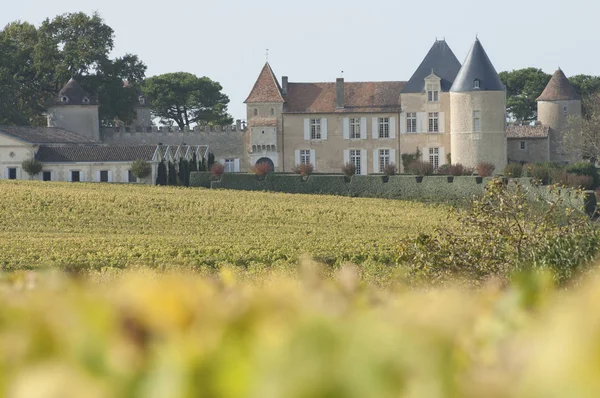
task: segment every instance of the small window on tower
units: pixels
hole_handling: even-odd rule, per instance
[[[145,97],[141,96],[137,99],[139,99],[139,103],[142,105],[146,104],[145,103]]]
[[[274,108],[271,108],[271,116],[274,116],[275,115],[275,111]]]
[[[568,107],[566,106],[565,105],[563,109],[564,115],[565,116],[569,115],[568,114]]]
[[[473,84],[473,88],[475,89],[479,89],[480,87],[480,81],[479,79],[475,79]]]
[[[61,102],[65,103],[69,101],[68,97],[67,96],[63,96],[61,99]]]
[[[87,104],[88,103],[90,102],[89,98],[87,97],[83,97],[82,102]]]
[[[258,115],[258,109],[255,108],[253,112],[253,115],[256,116]]]

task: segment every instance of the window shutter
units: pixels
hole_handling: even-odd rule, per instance
[[[99,182],[101,181],[101,173],[102,172],[98,171],[96,173],[96,181]]]
[[[234,159],[234,172],[240,172],[240,160],[241,159],[238,158]]]
[[[80,174],[80,182],[85,182],[85,172],[81,170],[79,174]],[[91,179],[91,170],[90,172],[90,181]]]
[[[422,150],[422,161],[424,162],[428,162],[429,164],[429,148],[425,147]]]
[[[316,171],[316,156],[315,149],[311,149],[310,152],[310,161],[313,166],[313,167]]]
[[[19,181],[21,178],[21,174],[22,176],[21,172],[22,172],[21,168],[17,168],[16,171],[16,176]]]
[[[343,155],[344,159],[343,160],[345,166],[350,160],[349,154],[349,150],[347,149],[343,151]]]
[[[378,119],[377,117],[373,117],[372,120],[372,138],[374,139],[378,139],[379,136],[378,131]]]
[[[108,182],[113,182],[113,179],[112,172],[110,169],[108,172]]]
[[[300,150],[295,150],[295,164],[296,166],[300,164]]]
[[[327,140],[328,138],[327,122],[327,118],[322,118],[321,121],[321,139],[323,140]]]
[[[389,120],[389,137],[392,138],[396,138],[396,117],[390,117]]]
[[[368,162],[367,155],[367,151],[366,149],[362,149],[361,152],[361,175],[366,175],[367,173],[367,160]]]
[[[441,133],[445,133],[445,116],[444,112],[439,112],[438,116],[438,120],[439,132]]]
[[[439,147],[438,151],[439,159],[439,165],[441,165],[446,164],[445,151],[443,147]]]
[[[380,173],[379,166],[378,157],[379,159],[378,149],[373,149],[373,173]]]
[[[360,131],[361,139],[367,139],[367,118],[365,117],[361,117]]]
[[[67,174],[67,180],[68,182],[72,182],[72,170],[69,170]]]
[[[310,119],[306,118],[304,120],[304,139],[306,140],[310,140]]]
[[[7,179],[9,178],[9,169],[7,168],[5,168],[4,178]]]
[[[347,140],[350,138],[350,123],[349,118],[344,118],[343,121],[343,138]]]
[[[396,160],[396,150],[394,149],[390,149],[390,163],[394,163],[398,169],[398,162]]]
[[[417,115],[417,132],[421,133],[426,132],[425,123],[425,119],[426,113],[424,112],[418,112]]]
[[[400,134],[405,134],[407,131],[407,122],[406,113],[402,113],[400,116]]]

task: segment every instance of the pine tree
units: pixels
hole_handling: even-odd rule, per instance
[[[196,154],[194,151],[190,165],[190,172],[198,171],[198,163]]]
[[[157,177],[156,184],[159,185],[163,185],[161,186],[167,185],[167,169],[165,164],[163,160],[158,164]]]
[[[215,161],[215,158],[213,153],[212,152],[208,154],[207,170],[210,170]]]
[[[168,185],[175,186],[177,186],[177,171],[174,163],[169,161],[168,166]]]

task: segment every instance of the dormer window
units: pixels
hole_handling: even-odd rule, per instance
[[[137,99],[139,100],[139,104],[144,105],[145,103],[145,98],[142,96],[141,96]]]
[[[63,103],[67,103],[69,100],[70,99],[66,96],[62,96],[64,97],[61,97],[61,102]]]
[[[433,84],[429,83],[428,85],[427,83],[427,101],[430,102],[438,102],[439,100],[439,87],[437,84]]]
[[[87,97],[83,97],[82,102],[86,104],[90,102],[89,98]]]
[[[475,79],[473,83],[473,88],[475,89],[479,89],[480,87],[480,81],[479,79]]]

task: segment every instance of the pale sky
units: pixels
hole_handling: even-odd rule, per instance
[[[290,82],[311,82],[334,81],[343,69],[346,81],[408,80],[436,39],[445,38],[461,63],[477,34],[498,72],[532,66],[551,73],[559,66],[570,76],[581,73],[599,75],[600,55],[597,50],[598,42],[600,3],[593,0],[507,0],[494,3],[482,0],[431,0],[427,1],[353,0],[304,0],[300,1],[250,0],[193,1],[187,0],[153,1],[109,0],[97,1],[73,0],[23,0],[4,2],[0,16],[0,27],[14,20],[28,21],[37,25],[45,18],[68,12],[98,12],[115,32],[115,57],[132,52],[148,65],[147,76],[182,70],[220,82],[231,101],[228,109],[235,119],[245,119],[245,107],[243,103],[265,62],[265,51],[269,49],[269,60],[279,80],[283,74],[289,76]]]

